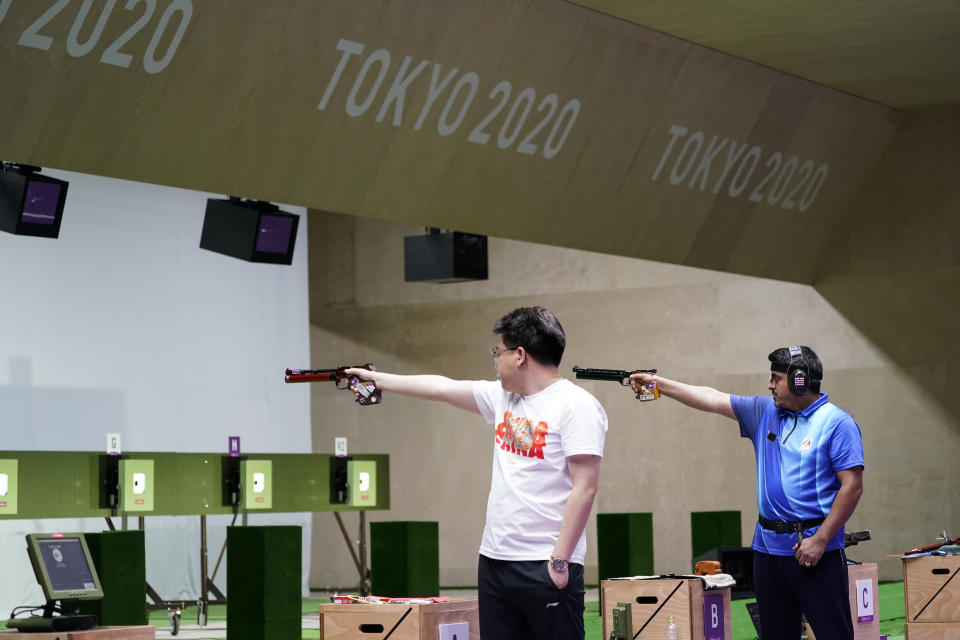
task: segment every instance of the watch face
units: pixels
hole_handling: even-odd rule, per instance
[[[562,572],[565,570],[566,564],[562,559],[553,559],[552,564],[554,571],[558,572]]]

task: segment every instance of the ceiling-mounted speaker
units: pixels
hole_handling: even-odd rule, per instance
[[[488,279],[487,237],[454,231],[441,232],[432,228],[426,235],[408,236],[404,237],[404,278],[406,282],[426,282],[449,283]]]

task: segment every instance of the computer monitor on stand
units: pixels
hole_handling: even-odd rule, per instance
[[[58,602],[103,598],[103,592],[83,534],[79,533],[53,533],[48,534],[30,534],[26,535],[28,555],[47,602],[43,607],[18,607],[15,611],[31,610],[34,614],[28,617],[13,617],[7,621],[7,628],[16,628],[22,631],[78,631],[93,628],[98,621],[95,615],[71,615],[63,610],[63,606],[56,606]],[[35,615],[41,608],[43,615]]]

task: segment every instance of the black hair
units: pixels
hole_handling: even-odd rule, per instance
[[[810,379],[808,386],[812,392],[819,393],[823,374],[823,365],[816,353],[810,348],[806,346],[799,346],[800,354],[796,356],[791,356],[790,348],[784,347],[776,349],[767,356],[771,364],[771,371],[788,372],[791,366],[798,366],[806,369]]]
[[[511,349],[522,346],[531,357],[541,364],[559,366],[565,347],[565,333],[559,321],[553,313],[542,307],[537,306],[518,308],[503,316],[494,325],[490,333],[502,336],[504,346]]]

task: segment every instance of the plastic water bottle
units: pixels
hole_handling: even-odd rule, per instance
[[[679,632],[678,627],[673,616],[668,616],[664,640],[679,640]]]

